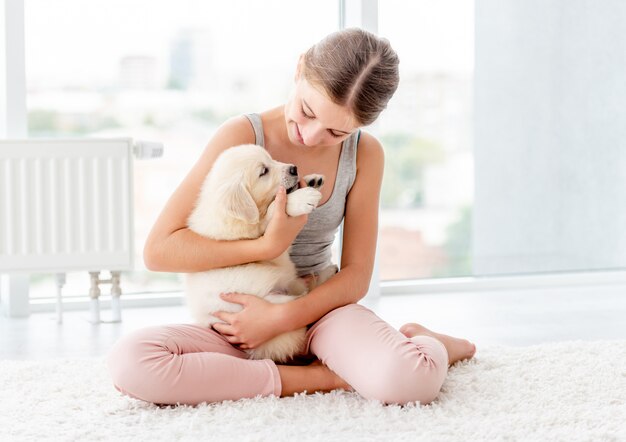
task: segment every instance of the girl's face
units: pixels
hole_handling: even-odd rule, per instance
[[[337,145],[358,129],[358,124],[349,110],[342,106],[335,104],[324,92],[307,81],[304,76],[299,75],[295,87],[285,107],[285,117],[289,139],[293,144],[311,147],[327,147]]]

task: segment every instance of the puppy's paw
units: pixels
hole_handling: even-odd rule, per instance
[[[286,211],[289,216],[298,216],[311,213],[318,204],[322,196],[319,191],[312,187],[305,187],[297,190],[289,194],[288,193]]]
[[[304,180],[308,187],[319,189],[323,186],[325,177],[323,176],[325,175],[317,174],[312,174],[304,176],[303,180]]]

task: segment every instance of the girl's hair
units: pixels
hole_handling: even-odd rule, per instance
[[[398,67],[399,59],[388,40],[358,28],[349,28],[329,35],[312,47],[303,56],[303,74],[307,81],[323,88],[332,101],[340,105],[348,107],[361,125],[369,125],[376,119],[398,87],[399,79]]]

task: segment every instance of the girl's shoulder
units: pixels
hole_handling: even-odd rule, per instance
[[[384,150],[382,145],[378,139],[373,135],[365,131],[361,130],[360,136],[357,147],[357,167],[370,163],[381,164],[384,162]]]
[[[231,146],[242,144],[255,143],[255,136],[254,129],[249,119],[244,114],[235,116],[231,117],[222,123],[218,128],[214,136],[222,139],[231,141]]]
[[[216,158],[224,151],[232,147],[243,144],[255,144],[255,139],[254,130],[244,114],[239,116],[231,117],[219,126],[208,142],[198,160],[191,173],[197,174],[196,178],[206,176]]]

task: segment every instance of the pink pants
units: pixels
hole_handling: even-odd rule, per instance
[[[271,360],[249,360],[246,353],[236,348],[215,330],[195,325],[166,325],[140,329],[120,339],[114,346],[108,356],[108,365],[115,387],[121,392],[135,398],[159,404],[195,404],[281,394],[281,381],[276,364]],[[447,374],[448,354],[443,344],[437,339],[426,336],[406,337],[377,316],[374,312],[359,304],[350,304],[331,311],[308,328],[306,352],[294,359],[294,366],[307,359],[311,362],[318,358],[366,399],[375,399],[387,404],[402,404],[415,401],[425,404],[436,398]]]

